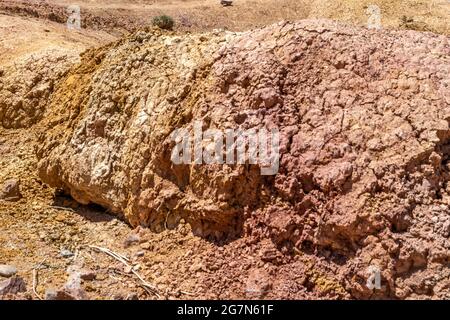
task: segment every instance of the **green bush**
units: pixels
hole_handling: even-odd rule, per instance
[[[175,23],[173,19],[169,16],[165,15],[160,15],[162,16],[157,16],[153,18],[152,24],[162,29],[171,30],[173,29]]]

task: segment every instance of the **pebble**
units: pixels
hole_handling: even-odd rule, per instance
[[[125,266],[124,269],[124,273],[129,274],[131,273],[133,269],[132,270],[132,266]]]
[[[139,235],[135,234],[131,234],[125,239],[124,243],[124,247],[127,248],[134,244],[138,243],[140,240],[140,239]]]
[[[96,273],[94,271],[88,270],[81,270],[80,275],[81,280],[92,281],[96,279]]]
[[[141,248],[145,250],[151,250],[152,246],[152,244],[148,242],[145,242],[141,244]]]
[[[63,290],[47,289],[45,293],[44,299],[47,300],[76,300],[76,297],[75,297],[69,293]]]
[[[26,285],[23,279],[20,277],[15,276],[2,281],[0,281],[0,295],[13,294],[15,294],[19,292],[25,292],[26,290]]]
[[[144,256],[145,252],[146,251],[139,251],[135,253],[136,258],[137,257],[141,257]]]
[[[139,300],[139,298],[137,294],[136,293],[133,293],[129,294],[126,298],[126,300]]]
[[[5,277],[10,277],[16,274],[17,272],[17,268],[13,266],[9,265],[0,265],[0,276]]]
[[[68,258],[74,256],[74,253],[69,250],[65,249],[63,249],[60,251],[60,255],[65,258]]]

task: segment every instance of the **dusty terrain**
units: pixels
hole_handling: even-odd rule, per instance
[[[69,32],[65,27],[67,1],[4,1],[0,4],[0,186],[19,184],[20,196],[0,199],[0,263],[16,266],[17,274],[10,279],[24,279],[26,289],[1,296],[7,299],[63,298],[67,299],[254,298],[299,299],[450,298],[449,139],[450,91],[449,5],[444,1],[377,1],[383,12],[383,28],[397,30],[369,31],[364,26],[366,1],[240,1],[226,9],[209,1],[81,1],[83,29]],[[167,133],[180,126],[190,129],[193,119],[203,119],[209,127],[277,125],[282,133],[280,173],[275,177],[261,177],[256,166],[219,167],[173,166],[168,158],[172,145]],[[177,20],[176,32],[164,32],[149,27],[149,17],[165,12]],[[368,267],[375,265],[382,271],[382,288],[371,291],[366,285]],[[324,17],[348,22],[340,25],[327,20],[272,24],[280,20]],[[234,33],[268,25],[262,29]]]
[[[377,5],[381,8],[383,27],[390,28],[411,29],[449,34],[450,30],[448,23],[450,16],[450,6],[447,0],[337,0],[236,0],[232,6],[224,8],[216,0],[132,0],[128,1],[118,0],[104,0],[94,1],[80,0],[75,3],[80,6],[82,14],[82,27],[103,30],[118,35],[128,31],[134,31],[148,24],[153,16],[161,14],[168,14],[176,20],[179,29],[188,31],[209,30],[216,28],[221,28],[236,31],[241,31],[263,26],[281,20],[296,20],[306,18],[328,18],[360,25],[366,25],[368,15],[366,11],[369,5]],[[0,4],[0,12],[27,17],[40,18],[61,23],[66,23],[68,14],[65,8],[75,2],[69,0],[3,0]]]

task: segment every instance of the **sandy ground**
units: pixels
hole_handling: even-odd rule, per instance
[[[85,29],[78,31],[68,32],[66,26],[55,22],[47,21],[43,21],[35,18],[12,16],[0,14],[0,65],[10,63],[16,61],[21,58],[26,58],[34,54],[44,50],[57,50],[78,55],[87,48],[109,42],[115,39],[115,37],[103,31],[94,31]]]

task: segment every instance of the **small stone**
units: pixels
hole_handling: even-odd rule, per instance
[[[47,300],[76,300],[76,298],[67,292],[63,290],[47,289],[45,293],[45,295],[44,299]]]
[[[137,271],[139,271],[141,267],[141,266],[142,265],[139,264],[135,265],[132,269],[132,270]]]
[[[450,235],[450,221],[446,221],[443,226],[443,233],[444,237],[448,238]]]
[[[124,273],[129,274],[132,272],[133,268],[132,266],[125,266],[124,269]]]
[[[57,291],[53,289],[47,289],[45,292],[44,299],[47,300],[58,300],[56,299],[57,293]]]
[[[14,179],[10,179],[5,182],[0,190],[0,199],[2,199],[8,201],[16,201],[21,200],[22,196],[20,192],[20,184],[19,180]]]
[[[86,294],[84,290],[81,286],[81,272],[77,271],[76,271],[69,273],[68,279],[63,288],[63,290],[71,296],[76,300],[85,300],[86,298]]]
[[[81,270],[80,273],[80,278],[85,281],[91,281],[96,279],[96,273],[94,271],[88,270]]]
[[[152,244],[148,242],[145,242],[141,244],[140,247],[145,250],[151,250],[152,248]]]
[[[16,274],[17,272],[17,268],[13,266],[9,265],[0,265],[0,276],[4,277],[8,277],[8,278]]]
[[[136,293],[133,293],[129,294],[126,298],[126,300],[139,300],[138,295]]]
[[[139,251],[135,253],[136,258],[137,257],[141,257],[144,256],[145,252],[143,251]]]
[[[65,258],[68,258],[74,256],[74,253],[69,250],[65,249],[63,249],[60,251],[60,255]]]
[[[280,255],[278,251],[274,249],[270,248],[264,248],[260,253],[261,260],[267,262],[275,261]]]
[[[118,294],[114,294],[112,297],[112,300],[121,301],[119,300],[124,300],[125,298],[123,294],[119,293]]]
[[[55,218],[56,221],[60,222],[64,222],[66,218],[64,214],[63,213],[59,213]]]
[[[138,243],[140,240],[140,239],[139,235],[135,234],[131,234],[126,238],[124,242],[124,246],[125,248],[129,247],[134,244]]]
[[[21,292],[25,292],[26,290],[26,285],[24,281],[21,277],[20,277],[15,276],[8,279],[1,281],[0,282],[0,295],[11,294],[15,294]]]

